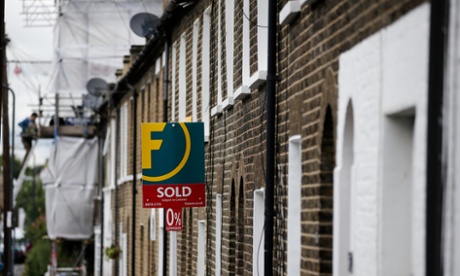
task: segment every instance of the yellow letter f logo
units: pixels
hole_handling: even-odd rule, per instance
[[[161,140],[152,140],[151,137],[151,133],[154,132],[161,132],[165,129],[166,123],[155,123],[153,124],[142,124],[142,146],[143,152],[145,149],[149,153],[153,150],[160,150],[163,141]],[[142,168],[145,169],[151,169],[152,167],[152,159],[151,154],[146,154],[142,154]]]

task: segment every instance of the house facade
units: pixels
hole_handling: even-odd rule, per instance
[[[103,242],[100,249],[116,244],[122,248],[121,256],[115,260],[103,259],[100,267],[103,275],[266,275],[265,243],[266,173],[269,166],[275,169],[273,206],[274,214],[271,273],[277,275],[425,275],[427,139],[430,44],[430,3],[422,0],[387,1],[277,1],[276,51],[270,53],[267,44],[269,33],[268,3],[261,0],[167,1],[156,35],[143,47],[134,46],[118,76],[117,89],[103,108],[108,117],[104,151],[105,173],[104,204],[100,235]],[[141,162],[141,122],[203,122],[205,140],[206,208],[183,208],[183,231],[165,232],[164,209],[142,209]],[[274,133],[267,129],[267,79],[276,81]],[[267,138],[271,134],[275,139],[275,163],[267,164]],[[269,54],[276,56],[276,76],[268,75]]]

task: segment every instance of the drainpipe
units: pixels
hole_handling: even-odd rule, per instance
[[[4,89],[9,89],[8,87],[2,86],[2,126],[3,130],[2,134],[3,150],[3,180],[5,184],[3,188],[4,196],[4,208],[3,212],[4,218],[4,266],[4,275],[13,275],[13,265],[14,267],[13,258],[13,245],[12,232],[13,228],[12,221],[12,192],[13,187],[12,182],[13,177],[11,174],[12,171],[10,167],[12,158],[10,155],[9,129],[8,100],[8,93]],[[4,55],[4,50],[0,48],[0,55]],[[3,76],[0,76],[1,79],[4,80]],[[1,21],[0,24],[4,24]],[[0,45],[1,47],[5,45]]]
[[[168,121],[168,99],[169,77],[169,54],[170,38],[167,33],[164,45],[165,56],[164,75],[164,83],[163,116],[163,121],[166,122]],[[162,275],[167,275],[167,233],[165,225],[163,228],[163,270]],[[166,211],[167,210],[163,209],[163,221],[166,222]]]
[[[100,211],[99,209],[100,217],[100,249],[101,247],[100,254],[100,275],[103,275],[103,263],[104,253],[103,255],[104,250],[103,246],[104,230],[104,196],[103,192],[104,184],[104,155],[103,151],[105,140],[104,136],[105,132],[106,131],[103,131],[103,135],[100,136],[99,141],[99,179],[100,207]],[[94,264],[97,265],[99,264]]]
[[[443,118],[442,110],[443,106],[443,98],[447,48],[449,13],[449,0],[441,0],[431,2],[429,65],[428,108],[427,155],[427,186],[426,191],[427,195],[426,202],[426,236],[425,261],[426,275],[443,275],[442,233],[443,209],[443,197],[445,181],[444,167],[442,162]]]
[[[137,178],[136,172],[137,150],[137,101],[138,93],[136,88],[127,83],[128,88],[133,92],[133,109],[132,113],[133,117],[133,140],[132,163],[132,172],[133,176],[132,185],[132,240],[131,238],[132,244],[132,248],[131,255],[132,259],[131,266],[131,276],[135,276],[135,257],[136,249],[135,245],[136,237],[136,192],[137,194],[136,187],[136,176]]]
[[[12,125],[11,129],[12,133],[12,139],[11,146],[12,144],[11,155],[11,187],[13,187],[14,171],[14,163],[15,157],[14,159],[15,137],[15,130],[14,132],[15,124],[15,93],[11,88],[7,86],[6,88],[11,92],[12,96],[12,106],[13,110],[12,111]],[[11,199],[12,197],[13,192],[12,188],[10,192],[11,194]],[[12,210],[12,205],[11,208]]]
[[[11,214],[13,214],[14,202],[15,201],[14,196],[14,160],[15,162],[14,153],[14,148],[15,144],[14,140],[15,132],[14,133],[15,125],[15,94],[13,90],[9,87],[6,88],[12,93],[13,110],[12,111],[12,125],[11,129],[12,133],[12,142],[11,144],[12,148],[11,150],[12,154],[10,160],[11,164],[10,173],[10,185],[9,194],[10,198],[9,207]],[[15,242],[12,236],[12,231],[14,230],[14,226],[12,224],[10,231],[11,244],[10,245],[10,254],[11,258],[9,259],[10,263],[10,270],[13,275],[14,267],[14,242]],[[32,150],[32,145],[33,141],[31,141],[31,149],[28,151]],[[25,153],[30,155],[30,152]]]
[[[264,276],[270,276],[273,274],[273,238],[274,216],[274,202],[275,152],[275,140],[276,100],[276,43],[277,21],[276,17],[277,9],[277,0],[270,0],[268,4],[268,57],[267,80],[266,102],[267,116],[267,130],[266,153],[266,182],[265,203],[265,207],[264,260]]]
[[[120,162],[119,150],[115,150],[115,163],[116,163],[114,172],[115,178],[114,176],[115,181],[114,186],[115,184],[115,201],[114,199],[115,205],[115,245],[119,245],[119,199],[118,176],[118,166]],[[120,139],[120,108],[116,106],[116,123],[115,144],[117,148],[121,140]],[[119,276],[119,260],[117,257],[115,260],[115,276]]]

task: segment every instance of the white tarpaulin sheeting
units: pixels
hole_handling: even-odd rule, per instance
[[[57,19],[54,31],[54,56],[52,66],[52,75],[48,89],[52,93],[69,94],[80,96],[87,93],[86,88],[87,81],[95,77],[101,78],[109,82],[115,82],[115,70],[123,67],[123,56],[128,55],[131,45],[145,45],[145,38],[139,37],[130,30],[130,20],[135,14],[148,12],[160,17],[163,12],[161,0],[153,0],[149,1],[135,0],[125,1],[117,0],[115,1],[68,1],[61,7],[60,15]]]
[[[46,193],[46,211],[48,235],[51,239],[62,238],[78,240],[83,239],[89,239],[93,233],[93,215],[95,191],[95,186],[97,179],[98,170],[97,166],[98,152],[98,142],[97,138],[90,139],[67,137],[57,137],[56,143],[52,147],[49,161],[47,167],[42,171],[41,176]]]

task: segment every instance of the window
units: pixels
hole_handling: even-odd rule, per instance
[[[218,1],[217,10],[218,8],[218,20],[217,29],[218,27],[217,36],[217,90],[217,101],[215,105],[211,110],[211,116],[215,116],[222,113],[222,54],[221,29],[222,25],[221,20],[221,1]]]
[[[414,112],[409,116],[395,115],[384,117],[383,166],[382,201],[382,238],[381,242],[382,250],[382,267],[383,275],[411,275],[412,254],[411,250],[412,232],[412,184],[413,168],[414,130]]]
[[[243,14],[244,12],[243,21],[242,48],[242,85],[238,88],[236,90],[234,94],[235,100],[240,100],[246,98],[250,93],[249,85],[250,75],[250,16],[250,4],[249,0],[243,0]]]
[[[195,122],[197,121],[197,74],[198,52],[198,46],[199,24],[199,20],[195,20],[193,27],[192,54],[192,121]]]
[[[234,0],[225,0],[225,13],[226,17],[225,22],[226,30],[225,35],[226,47],[226,67],[227,89],[227,96],[223,103],[223,109],[225,110],[231,108],[233,105],[233,69],[234,47]]]
[[[236,201],[235,182],[232,178],[231,190],[229,203],[229,229],[227,238],[228,254],[229,258],[228,262],[229,264],[228,268],[228,272],[231,276],[236,274],[236,244],[237,246],[236,239]]]
[[[215,274],[216,276],[220,276],[221,274],[221,258],[222,236],[222,195],[217,193],[216,198],[216,219],[215,250],[215,258],[216,256],[215,265]]]
[[[178,109],[179,115],[179,121],[181,122],[185,121],[186,113],[187,95],[187,88],[186,83],[187,85],[186,74],[186,33],[185,33],[181,35],[180,44],[180,50],[179,73],[179,111]]]
[[[155,241],[156,239],[156,209],[151,209],[150,220],[150,239],[151,241]]]
[[[123,182],[123,179],[127,176],[128,162],[128,130],[129,132],[128,123],[128,104],[126,103],[122,105],[120,112],[120,173],[119,177]]]
[[[254,191],[254,203],[253,226],[253,271],[253,275],[264,275],[264,226],[265,218],[264,214],[265,206],[265,191],[263,188],[258,190]]]
[[[109,132],[110,130],[110,138],[109,136],[110,142],[110,149],[107,155],[107,174],[108,178],[107,178],[109,181],[108,186],[114,187],[116,184],[115,168],[116,164],[115,155],[116,157],[116,138],[118,130],[117,131],[116,124],[116,120],[111,118]]]
[[[172,59],[171,78],[171,121],[175,122],[176,118],[175,116],[176,110],[176,53],[177,45],[175,42],[172,46]]]
[[[236,275],[245,275],[244,267],[244,263],[245,243],[244,239],[245,219],[244,210],[245,212],[244,189],[244,183],[242,175],[240,178],[239,193],[238,199],[237,220],[237,252],[236,269],[237,267]]]
[[[353,107],[351,101],[348,105],[345,117],[345,122],[343,139],[341,164],[336,164],[338,165],[335,173],[338,177],[334,184],[336,188],[334,190],[335,198],[339,198],[334,206],[334,212],[333,216],[334,220],[333,236],[335,237],[333,246],[334,250],[333,255],[334,274],[341,275],[347,275],[353,272],[353,257],[351,236],[352,234],[351,228],[354,224],[353,208],[352,204],[353,184],[354,142],[354,128]]]
[[[94,253],[94,275],[101,275],[102,260],[101,259],[101,249],[102,251],[101,244],[101,231],[100,226],[96,226],[94,229],[94,244],[95,248]]]
[[[205,220],[199,220],[198,223],[198,237],[197,250],[198,254],[197,259],[197,276],[204,276],[205,274],[205,266],[206,268],[205,260],[205,256],[206,250],[205,252],[206,246],[206,230],[205,226],[206,226]]]
[[[103,209],[104,215],[103,220],[104,218],[103,225],[104,223],[103,232],[103,248],[105,248],[110,247],[113,241],[112,240],[112,220],[111,197],[111,192],[111,190],[104,191],[104,205]],[[103,258],[103,271],[105,275],[108,275],[112,270],[112,262],[111,260],[107,258]]]
[[[158,246],[158,275],[160,276],[164,274],[164,269],[163,265],[164,259],[164,242],[166,237],[164,235],[164,209],[163,208],[159,208],[154,210],[158,210],[159,218],[159,226],[158,241],[159,239]]]
[[[287,245],[288,249],[288,256],[287,275],[301,275],[301,247],[302,243],[301,238],[301,218],[302,204],[301,200],[302,164],[301,139],[300,135],[296,135],[289,138],[288,160],[289,164],[288,169],[288,215],[287,219],[288,223],[288,228],[287,235],[288,241]]]
[[[249,88],[254,89],[258,87],[266,81],[267,75],[268,44],[267,45],[268,37],[268,6],[265,0],[257,0],[257,59],[258,67],[257,71],[252,74],[250,81]]]
[[[177,257],[177,232],[173,231],[169,232],[170,242],[169,243],[169,275],[177,275],[177,261],[176,263]]]
[[[163,99],[159,96],[163,93],[161,90],[161,84],[160,86],[162,80],[161,75],[161,71],[164,65],[163,62],[163,55],[156,60],[155,67],[155,72],[153,80],[153,83],[150,95],[151,99],[149,102],[149,107],[151,104],[153,108],[150,109],[148,120],[150,122],[159,122],[164,120],[162,115],[163,107]]]
[[[119,271],[121,276],[126,276],[128,275],[127,266],[128,259],[127,250],[127,234],[122,232],[123,226],[122,222],[121,224],[120,222],[120,233],[119,237],[120,241],[119,242],[121,249],[121,254],[119,258]]]
[[[155,77],[158,78],[160,77],[161,67],[161,65],[162,57],[160,57],[156,60],[155,65]]]
[[[202,87],[202,103],[201,118],[204,124],[204,131],[205,141],[209,141],[210,129],[209,121],[210,113],[209,99],[210,79],[209,74],[210,76],[210,13],[211,11],[209,7],[204,13],[203,18],[203,27],[202,50]]]

